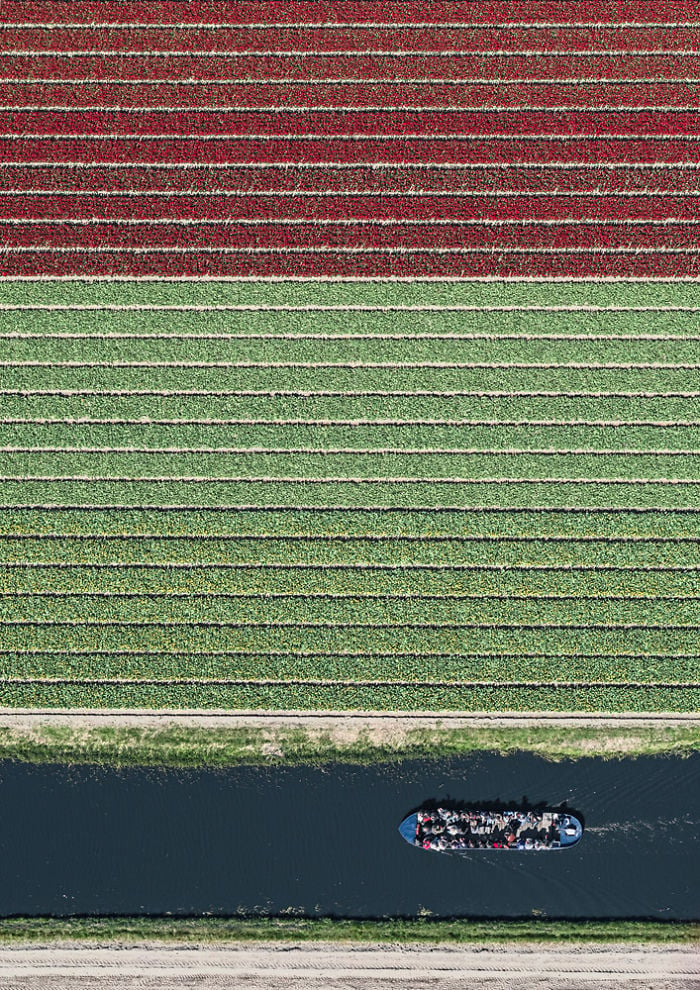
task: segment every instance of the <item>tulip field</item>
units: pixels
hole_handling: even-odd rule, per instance
[[[700,698],[700,444],[700,286],[692,282],[280,280],[8,280],[0,281],[0,689],[7,706],[434,710],[679,711],[696,709]]]

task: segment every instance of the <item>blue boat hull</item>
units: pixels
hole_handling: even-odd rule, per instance
[[[525,830],[509,842],[497,841],[503,835],[481,829],[471,830],[471,824],[465,824],[463,830],[453,831],[460,828],[455,824],[451,833],[441,829],[448,844],[447,848],[436,847],[435,837],[424,833],[422,829],[423,815],[430,815],[434,821],[438,814],[435,810],[425,811],[421,809],[408,816],[400,823],[398,830],[404,840],[411,845],[431,851],[457,853],[464,853],[489,849],[535,852],[558,850],[572,847],[580,841],[583,833],[583,825],[577,817],[565,812],[554,812],[540,813],[532,823],[524,822]],[[547,842],[537,839],[536,826],[541,825],[548,822]],[[511,821],[521,823],[524,813],[502,812]],[[472,812],[472,821],[479,821],[482,814],[484,819],[493,818],[493,812]],[[450,812],[453,816],[458,813]]]
[[[402,821],[399,827],[399,832],[405,840],[411,844],[415,844],[415,842],[417,831],[417,813],[414,813]]]

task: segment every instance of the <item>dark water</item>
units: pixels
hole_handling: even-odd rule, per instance
[[[697,918],[700,914],[700,754],[688,759],[652,758],[606,762],[593,759],[555,765],[531,756],[502,757],[480,753],[474,757],[366,767],[239,769],[224,771],[103,770],[0,764],[0,914],[145,914],[299,910],[305,914],[352,916],[415,915],[423,908],[438,916],[526,916],[538,911],[551,916]],[[462,859],[426,853],[406,845],[396,830],[402,816],[426,799],[448,796],[468,801],[497,800],[564,801],[584,814],[586,829],[581,843],[571,850],[542,854],[481,852]]]

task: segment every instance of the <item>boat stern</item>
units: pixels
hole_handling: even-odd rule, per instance
[[[581,823],[574,815],[563,815],[559,825],[560,841],[561,847],[568,847],[578,843],[582,836],[583,828]]]

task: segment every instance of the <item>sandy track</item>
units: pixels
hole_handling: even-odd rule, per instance
[[[296,724],[304,721],[313,724],[340,719],[371,723],[388,722],[413,723],[424,726],[426,722],[442,722],[449,725],[490,724],[548,724],[554,720],[566,724],[632,723],[647,724],[660,722],[695,721],[700,719],[699,714],[681,712],[617,713],[611,714],[545,711],[537,712],[421,712],[272,710],[106,708],[83,708],[79,709],[0,707],[0,719],[27,724],[49,716],[55,721],[80,718],[92,724],[121,723],[125,722],[158,724],[166,720],[176,721],[181,724],[196,724],[229,725],[234,721],[244,721],[251,724],[270,719]]]
[[[129,725],[147,728],[163,727],[165,723],[213,728],[248,726],[303,727],[321,732],[329,731],[356,734],[367,731],[380,737],[401,734],[412,729],[502,726],[520,727],[528,725],[561,725],[575,727],[608,725],[637,727],[664,724],[686,724],[700,721],[700,714],[682,712],[601,714],[597,713],[525,712],[409,712],[355,711],[168,709],[51,709],[0,707],[0,726],[30,727],[42,723],[91,726],[108,725]]]
[[[540,946],[457,947],[425,946],[352,946],[331,944],[245,944],[198,948],[160,945],[104,948],[64,943],[58,946],[13,947],[0,949],[0,986],[5,990],[163,990],[185,987],[219,990],[231,987],[264,990],[355,990],[440,990],[459,987],[519,990],[564,990],[607,988],[621,986],[628,990],[680,988],[687,990],[700,987],[700,954],[694,947],[580,946],[544,948]]]
[[[172,727],[206,729],[253,729],[261,732],[270,745],[274,747],[279,734],[292,729],[303,729],[310,739],[329,738],[336,745],[349,746],[363,739],[371,744],[399,746],[410,741],[411,734],[419,730],[433,732],[471,728],[476,730],[538,726],[629,730],[627,738],[615,737],[614,748],[618,750],[634,749],[637,738],[634,733],[645,729],[697,724],[700,716],[693,713],[623,713],[612,715],[544,712],[522,713],[466,713],[462,712],[410,713],[359,711],[260,711],[111,709],[18,709],[0,707],[0,728],[6,727],[23,734],[36,735],[45,726],[68,726],[79,732],[99,727],[130,727],[150,731]],[[601,750],[601,739],[580,740],[580,752]]]

